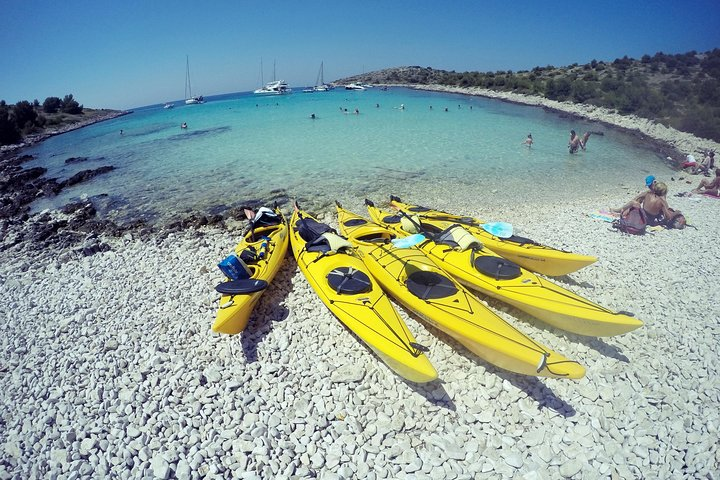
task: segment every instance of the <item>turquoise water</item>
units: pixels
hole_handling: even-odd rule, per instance
[[[592,191],[587,179],[626,180],[628,171],[648,172],[659,162],[657,155],[631,137],[596,124],[561,118],[557,113],[482,98],[393,88],[386,91],[375,89],[354,92],[338,89],[330,92],[310,94],[297,93],[279,97],[260,97],[245,93],[210,97],[205,105],[180,105],[166,111],[160,106],[137,109],[133,114],[54,137],[28,150],[38,158],[28,164],[48,167],[48,177],[66,178],[81,170],[112,164],[116,170],[65,190],[58,197],[38,199],[32,209],[55,208],[80,197],[106,194],[99,203],[100,213],[116,220],[141,217],[153,221],[166,219],[177,213],[192,211],[218,211],[247,202],[286,195],[317,207],[327,205],[334,199],[365,198],[386,199],[389,192],[404,195],[418,189],[449,195],[455,190],[475,191],[515,202],[543,185],[545,194],[562,199],[564,188]],[[570,156],[566,147],[570,131],[604,131],[604,136],[592,135],[586,151]],[[530,131],[536,144],[530,149],[521,144]],[[68,157],[89,157],[89,161],[66,165]],[[184,121],[189,125],[185,131],[179,127]]]

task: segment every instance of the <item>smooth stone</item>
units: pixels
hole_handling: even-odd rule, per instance
[[[170,465],[161,454],[157,453],[153,456],[151,463],[151,467],[153,474],[154,478],[164,480],[168,479],[170,474]]]
[[[560,465],[560,473],[563,477],[568,478],[572,478],[578,474],[582,470],[583,464],[582,462],[576,459],[571,459],[564,462]]]
[[[348,364],[335,369],[330,376],[331,383],[353,383],[360,382],[365,376],[365,369],[361,366]]]

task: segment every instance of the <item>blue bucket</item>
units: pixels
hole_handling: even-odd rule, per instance
[[[235,254],[230,254],[230,255],[218,263],[219,269],[224,273],[226,277],[232,280],[248,279],[252,275],[246,264]]]

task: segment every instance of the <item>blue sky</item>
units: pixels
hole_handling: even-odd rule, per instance
[[[0,98],[12,103],[72,93],[80,103],[93,108],[130,108],[183,98],[186,53],[190,58],[193,93],[208,95],[250,90],[259,87],[261,57],[268,82],[275,61],[277,76],[295,87],[314,84],[321,60],[325,62],[325,81],[383,68],[411,65],[458,71],[518,70],[551,64],[557,66],[628,56],[638,58],[644,54],[706,51],[720,46],[720,2],[692,0],[576,2],[544,1],[387,1],[365,0],[360,2],[306,1],[177,1],[1,0],[2,22],[0,29]]]

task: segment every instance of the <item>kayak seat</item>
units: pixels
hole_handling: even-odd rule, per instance
[[[402,217],[399,215],[386,215],[382,220],[383,223],[393,224],[400,223]]]
[[[268,282],[264,280],[254,279],[240,279],[242,280],[237,280],[220,283],[215,288],[216,291],[222,294],[230,295],[254,293],[267,288]]]
[[[435,243],[446,245],[459,250],[464,251],[472,247],[477,247],[482,248],[482,244],[469,232],[459,224],[454,224],[441,232],[435,239]]]
[[[238,256],[245,264],[250,264],[255,263],[259,260],[258,255],[256,249],[252,246],[248,245]]]
[[[532,245],[539,245],[538,243],[531,239],[519,236],[513,235],[510,237],[502,240],[509,241],[523,245],[529,244]]]
[[[421,206],[413,206],[407,209],[411,212],[415,212],[419,213],[422,212],[426,212],[430,210],[429,208]]]
[[[385,244],[389,243],[392,237],[386,234],[380,233],[371,233],[357,237],[355,238],[359,241],[372,243]]]
[[[338,252],[344,249],[352,249],[352,244],[345,238],[331,232],[325,232],[314,240],[306,244],[306,251],[311,252],[319,252],[323,253],[332,252]]]
[[[418,226],[421,225],[420,218],[416,215],[411,216],[409,219],[406,215],[401,218],[401,227],[404,231],[412,234],[419,233]]]
[[[363,272],[350,267],[339,267],[332,270],[327,276],[328,284],[339,294],[358,294],[366,292],[372,288],[372,284],[368,276]]]
[[[348,227],[352,227],[367,224],[367,220],[360,218],[354,218],[344,222],[344,225]]]
[[[442,298],[454,295],[457,291],[456,286],[446,277],[437,273],[419,270],[408,275],[405,284],[410,292],[419,298],[424,300]]]
[[[493,256],[481,256],[475,259],[474,264],[475,268],[481,273],[494,278],[497,280],[504,280],[518,278],[521,274],[520,267],[514,263],[502,258]]]
[[[319,222],[311,218],[303,218],[296,222],[296,229],[301,238],[307,242],[311,242],[319,237],[324,233],[334,231],[329,225]]]

